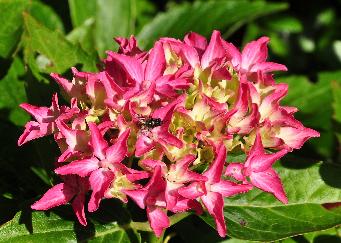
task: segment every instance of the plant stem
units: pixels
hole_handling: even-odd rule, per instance
[[[132,221],[130,224],[130,227],[136,230],[143,231],[152,232],[153,230],[151,229],[148,221],[144,222],[136,222]],[[186,212],[181,213],[175,214],[169,217],[170,221],[170,226],[171,226],[177,223],[191,214],[192,213]]]

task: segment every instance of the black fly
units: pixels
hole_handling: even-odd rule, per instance
[[[143,117],[139,117],[138,119],[140,128],[143,130],[150,130],[154,128],[162,125],[162,120],[159,118]]]

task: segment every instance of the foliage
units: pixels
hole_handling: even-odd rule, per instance
[[[289,205],[282,205],[266,194],[256,190],[246,197],[236,196],[225,201],[224,216],[229,226],[227,239],[220,239],[215,233],[212,222],[204,215],[200,218],[192,214],[166,231],[164,239],[176,242],[244,242],[248,240],[292,242],[302,240],[313,242],[323,239],[336,240],[340,237],[341,212],[337,203],[341,201],[340,169],[341,165],[341,44],[341,34],[340,1],[329,2],[318,0],[308,5],[302,1],[289,1],[215,0],[209,1],[95,0],[91,1],[73,0],[66,1],[12,0],[0,0],[0,110],[0,165],[0,213],[0,242],[40,242],[45,239],[51,242],[73,241],[158,242],[144,225],[135,224],[137,231],[133,228],[135,221],[146,221],[145,215],[133,205],[129,204],[125,207],[115,200],[108,200],[100,207],[101,214],[89,214],[91,223],[85,228],[76,223],[70,206],[48,212],[30,212],[29,206],[51,186],[57,183],[51,172],[57,149],[49,137],[17,149],[17,139],[29,117],[17,106],[25,101],[37,105],[46,105],[58,87],[48,76],[53,71],[69,76],[71,65],[83,71],[94,71],[106,50],[118,48],[111,39],[116,36],[128,37],[135,34],[142,47],[148,47],[160,36],[182,38],[185,33],[192,30],[208,37],[215,28],[219,30],[238,47],[265,34],[271,38],[270,47],[271,60],[286,64],[289,70],[277,80],[289,84],[289,94],[282,103],[300,108],[296,118],[321,133],[321,137],[310,141],[300,150],[284,158],[277,166],[288,195]]]

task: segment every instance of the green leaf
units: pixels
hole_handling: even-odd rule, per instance
[[[79,44],[83,50],[92,55],[97,55],[97,53],[94,47],[95,46],[93,34],[94,34],[94,18],[88,18],[82,25],[78,27],[73,29],[66,37],[67,40],[74,44]]]
[[[340,123],[341,123],[341,82],[337,83],[339,82],[333,81],[335,82],[332,82],[333,101],[334,116],[333,114],[333,116],[336,121]]]
[[[229,236],[236,238],[248,240],[271,241],[293,236],[309,232],[327,229],[335,226],[341,224],[341,212],[340,208],[333,210],[328,210],[321,206],[321,204],[341,201],[341,186],[339,178],[341,171],[340,167],[319,163],[307,168],[302,165],[300,169],[292,163],[276,164],[275,168],[282,180],[289,202],[287,205],[282,204],[274,198],[271,194],[262,192],[258,189],[254,189],[248,193],[225,199],[224,215],[227,225],[227,231]],[[201,216],[205,221],[214,227],[214,222],[211,217],[205,216]]]
[[[84,22],[89,18],[94,17],[96,10],[96,1],[88,1],[84,4],[84,0],[68,0],[72,24],[74,28],[83,25]]]
[[[96,46],[101,57],[106,50],[111,50],[115,45],[113,39],[115,37],[128,37],[134,33],[135,24],[136,16],[136,5],[135,0],[97,0],[96,22],[95,36]]]
[[[25,0],[0,0],[0,24],[1,22],[0,29],[0,56],[6,58],[12,53],[16,46],[20,38],[22,31],[22,12],[25,10],[29,3],[29,1]]]
[[[26,112],[23,111],[19,106],[19,105],[27,100],[24,82],[20,80],[20,76],[24,75],[25,71],[22,61],[17,57],[15,57],[9,69],[7,74],[0,82],[0,110],[6,110],[10,113],[8,119],[16,125],[22,126],[28,121],[29,117]]]
[[[50,212],[48,213],[35,211],[27,215],[23,213],[17,213],[13,219],[0,227],[0,242],[30,242],[34,243],[35,242],[39,243],[44,241],[53,242],[113,242],[117,243],[128,242],[138,242],[139,237],[137,236],[133,237],[116,222],[107,222],[106,224],[94,223],[89,222],[88,226],[84,227],[79,225],[73,221],[68,220],[65,216],[61,217],[54,213]]]
[[[27,51],[26,54],[26,61],[27,63],[29,58],[31,63],[35,57],[36,53],[43,55],[40,59],[45,65],[40,65],[40,72],[48,73],[55,72],[62,73],[69,69],[69,68],[78,64],[83,64],[83,70],[91,71],[96,70],[96,59],[90,56],[79,47],[74,45],[65,39],[65,37],[58,32],[52,31],[42,25],[29,15],[24,13],[24,21],[26,34],[25,47]]]
[[[318,231],[305,234],[304,235],[305,239],[307,239],[309,243],[316,243],[321,242],[319,243],[326,242],[331,243],[336,242],[340,242],[341,236],[339,232],[338,234],[338,229],[336,228],[332,228],[327,230],[322,231]]]
[[[244,24],[262,16],[283,10],[287,8],[287,4],[283,3],[268,3],[261,1],[253,1],[253,2],[241,0],[242,1],[220,1],[198,2],[191,4],[185,4],[171,8],[167,12],[159,14],[153,21],[145,26],[138,35],[139,44],[143,47],[151,47],[157,38],[166,36],[178,38],[182,38],[187,32],[192,31],[197,32],[208,37],[214,29],[222,30],[225,34],[224,37],[227,37]]]
[[[30,6],[28,12],[29,10],[30,15],[32,16],[37,20],[42,23],[48,28],[52,30],[57,30],[61,32],[62,34],[64,31],[64,27],[61,19],[60,18],[51,7],[42,3],[37,1],[33,1]]]
[[[277,31],[291,33],[298,33],[302,31],[303,29],[303,27],[300,21],[296,18],[292,16],[275,16],[277,17],[272,17],[271,20],[266,22],[266,26],[271,30],[273,31]]]

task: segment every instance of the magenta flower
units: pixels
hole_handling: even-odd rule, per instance
[[[64,182],[56,185],[51,188],[44,194],[42,198],[35,202],[31,207],[32,209],[39,210],[47,210],[54,207],[66,204],[71,200],[72,207],[80,223],[86,227],[87,223],[84,210],[85,196],[89,188],[89,183],[87,178],[82,178],[78,176],[72,175],[70,176],[64,176],[63,178]]]
[[[99,72],[81,72],[72,67],[73,77],[70,81],[57,74],[50,74],[70,99],[71,107],[59,106],[57,96],[53,94],[51,107],[38,107],[27,104],[20,105],[37,120],[28,122],[18,141],[19,145],[43,136],[52,135],[61,151],[55,171],[64,182],[57,184],[45,193],[42,198],[32,205],[32,209],[45,210],[70,202],[81,224],[86,225],[84,203],[88,204],[88,211],[93,212],[97,210],[102,199],[118,198],[124,203],[131,199],[141,208],[146,210],[150,226],[158,237],[171,224],[168,215],[193,210],[199,215],[204,209],[214,218],[219,235],[223,237],[227,234],[224,216],[224,198],[250,191],[254,186],[273,195],[284,204],[288,202],[281,180],[271,165],[291,150],[301,148],[308,139],[319,136],[318,132],[305,126],[293,117],[298,108],[280,105],[287,92],[287,84],[276,84],[272,71],[286,71],[285,65],[267,61],[267,45],[270,38],[264,37],[247,44],[241,53],[233,44],[224,41],[219,31],[214,31],[209,41],[205,37],[193,32],[186,35],[184,39],[162,38],[148,51],[141,51],[135,38],[114,38],[120,47],[117,52],[108,51]],[[229,151],[246,154],[246,163],[229,163],[223,175],[226,156]],[[87,191],[91,191],[89,203],[85,201]],[[238,182],[227,181],[224,176],[229,176]],[[151,177],[147,184],[140,180]],[[272,153],[268,153],[265,149],[271,149]]]
[[[279,177],[275,171],[271,166],[278,160],[286,154],[288,153],[288,150],[284,149],[272,154],[266,154],[262,144],[261,138],[259,133],[257,133],[256,139],[254,144],[251,149],[244,165],[237,163],[233,163],[229,164],[226,170],[225,175],[234,177],[236,179],[242,181],[247,184],[246,177],[250,177],[250,182],[256,187],[266,192],[270,192],[279,200],[284,203],[287,203],[288,201],[281,182]]]
[[[226,227],[224,218],[223,213],[224,202],[223,197],[229,197],[240,193],[244,193],[252,189],[252,186],[248,184],[237,184],[233,182],[221,179],[226,158],[226,149],[224,145],[220,145],[217,150],[217,156],[210,167],[203,174],[208,180],[205,182],[194,183],[187,188],[179,189],[180,194],[187,198],[195,198],[199,196],[210,214],[214,217],[219,235],[223,238],[226,234]]]
[[[93,151],[93,155],[91,158],[74,161],[67,165],[60,167],[55,170],[56,173],[61,175],[76,174],[82,177],[89,176],[89,180],[92,193],[89,204],[89,211],[91,212],[96,211],[102,198],[103,198],[106,191],[115,177],[115,172],[123,170],[125,166],[120,163],[127,154],[127,141],[130,131],[129,129],[123,132],[118,138],[115,143],[109,147],[107,143],[102,136],[97,126],[93,123],[89,123],[89,127],[91,132],[91,144]],[[141,178],[145,177],[144,173]]]
[[[57,131],[56,124],[55,122],[62,114],[67,113],[72,114],[78,111],[78,109],[71,109],[64,106],[59,107],[58,101],[58,97],[56,93],[52,97],[52,103],[51,107],[39,107],[25,103],[21,104],[20,107],[22,108],[34,117],[37,120],[28,122],[25,126],[25,130],[18,140],[18,145],[20,146],[27,142],[37,138],[43,137],[51,134]]]
[[[161,170],[161,166],[155,166],[153,175],[148,183],[144,188],[136,190],[126,190],[124,191],[128,196],[134,200],[139,207],[146,210],[149,222],[151,227],[159,238],[165,228],[169,227],[170,222],[165,209],[166,207],[166,203],[165,199],[164,192],[166,188],[166,182],[162,177]]]

